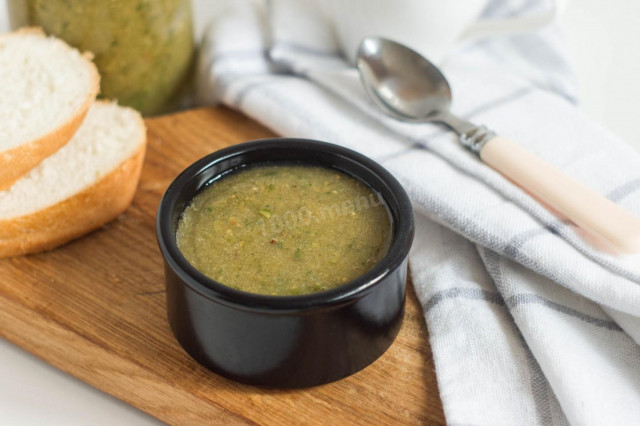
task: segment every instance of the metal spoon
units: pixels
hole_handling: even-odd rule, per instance
[[[439,69],[418,53],[401,44],[379,37],[368,37],[362,41],[358,50],[356,62],[364,87],[376,104],[389,115],[402,121],[417,122],[442,122],[460,135],[460,142],[477,154],[481,160],[511,180],[538,199],[615,250],[627,253],[640,253],[640,219],[599,194],[583,185],[512,141],[496,134],[482,125],[478,126],[451,114],[449,110],[452,98],[449,84]]]

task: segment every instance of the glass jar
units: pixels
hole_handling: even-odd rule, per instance
[[[101,96],[108,99],[117,99],[120,104],[134,107],[146,115],[153,115],[166,110],[188,80],[194,55],[191,6],[190,0],[8,0],[11,28],[27,25],[41,26],[45,32],[63,39],[80,50],[93,52],[96,64],[101,74]]]

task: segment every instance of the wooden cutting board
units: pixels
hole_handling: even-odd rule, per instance
[[[404,324],[396,342],[379,360],[359,373],[335,383],[303,390],[273,390],[242,385],[221,377],[200,366],[185,353],[173,337],[166,319],[162,261],[155,240],[155,217],[160,198],[174,177],[196,159],[226,146],[248,140],[273,136],[270,131],[236,112],[223,108],[196,110],[147,120],[149,140],[147,155],[138,191],[132,205],[118,219],[87,236],[49,253],[0,260],[0,335],[58,368],[166,422],[173,424],[376,424],[445,424],[424,320],[413,289],[409,290]]]

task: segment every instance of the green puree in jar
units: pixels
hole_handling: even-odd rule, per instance
[[[197,269],[209,277],[228,286],[248,292],[272,295],[298,295],[327,290],[344,284],[364,274],[385,256],[389,247],[392,233],[389,212],[381,196],[359,181],[341,172],[323,167],[292,165],[264,165],[235,172],[215,182],[197,194],[181,215],[177,231],[177,244],[186,259]]]
[[[48,33],[61,38],[82,51],[91,51],[95,56],[95,62],[101,74],[101,96],[108,99],[117,99],[120,104],[134,107],[146,115],[155,114],[165,109],[184,82],[190,69],[194,49],[190,0],[8,0],[17,20],[14,25],[40,25]]]

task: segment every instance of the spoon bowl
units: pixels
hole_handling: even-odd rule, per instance
[[[428,121],[437,120],[443,113],[447,113],[450,107],[452,98],[450,87],[445,77],[438,68],[425,58],[402,44],[390,40],[374,37],[370,37],[363,40],[358,50],[356,64],[360,72],[364,86],[378,105],[390,115],[405,121]]]

